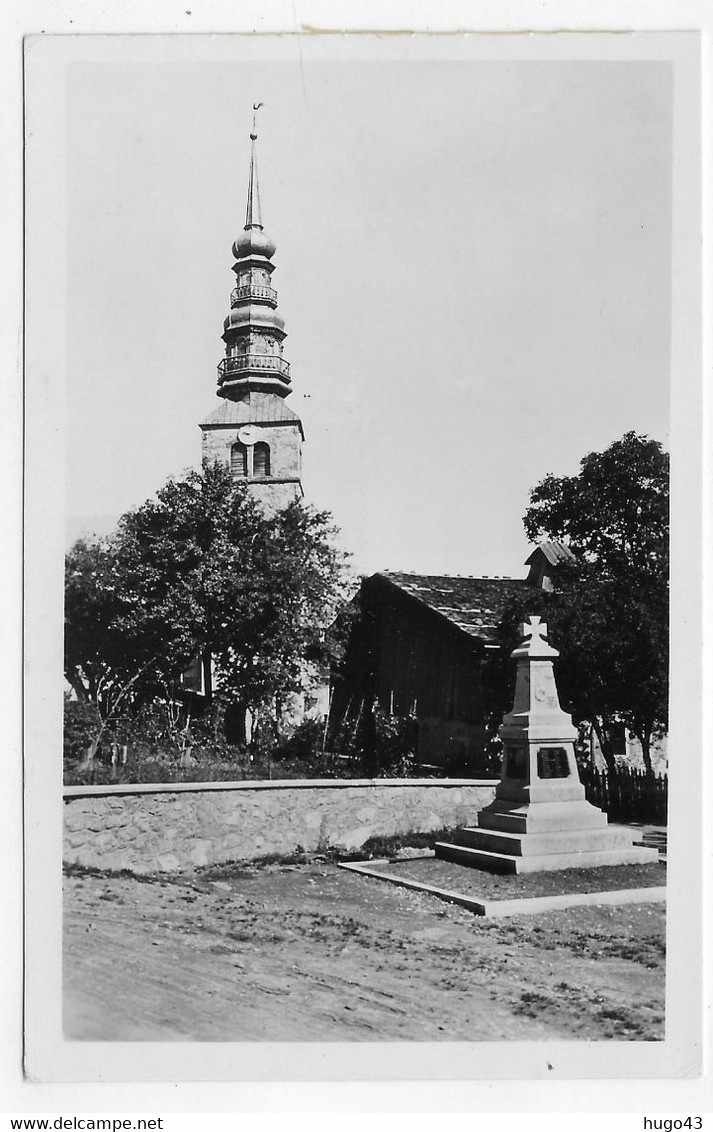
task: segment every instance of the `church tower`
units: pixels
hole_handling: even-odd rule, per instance
[[[283,356],[284,321],[277,311],[277,294],[271,284],[274,267],[272,260],[276,246],[262,225],[258,181],[256,147],[256,113],[260,103],[254,107],[245,225],[232,247],[236,285],[230,296],[230,312],[223,322],[225,354],[218,367],[218,396],[222,402],[200,425],[202,432],[202,456],[204,462],[217,460],[230,466],[234,478],[247,481],[251,495],[270,511],[279,510],[303,495],[301,480],[301,448],[304,435],[300,419],[285,403],[291,391],[290,365]]]

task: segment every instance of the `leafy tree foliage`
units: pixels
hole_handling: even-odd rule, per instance
[[[530,540],[559,540],[570,548],[575,560],[557,567],[556,592],[523,600],[524,608],[510,609],[503,623],[503,639],[513,643],[516,623],[526,613],[540,613],[549,623],[553,642],[562,654],[557,668],[559,688],[577,720],[587,720],[593,724],[609,767],[615,763],[610,739],[613,723],[622,722],[641,742],[646,769],[651,772],[651,739],[666,730],[668,714],[668,566],[669,460],[659,443],[630,431],[602,452],[585,455],[578,475],[558,478],[550,474],[532,490],[524,522]]]
[[[582,459],[579,474],[568,477],[547,476],[531,491],[530,504],[524,517],[525,530],[530,540],[553,539],[565,542],[578,559],[596,565],[598,576],[668,576],[669,459],[659,443],[645,436],[629,432],[601,453],[590,453]]]
[[[217,691],[224,701],[274,716],[289,693],[300,690],[305,676],[305,657],[316,665],[327,664],[330,641],[324,633],[343,594],[345,557],[333,547],[329,516],[296,503],[269,517],[250,497],[244,484],[234,482],[228,469],[216,463],[166,484],[156,496],[122,518],[113,537],[76,544],[68,555],[66,573],[65,675],[79,698],[96,704],[105,727],[129,702],[136,704],[162,694],[170,702],[175,683],[192,659],[209,651],[214,659]]]
[[[186,627],[187,611],[178,594],[165,589],[159,594],[157,585],[148,586],[146,565],[135,558],[121,532],[110,538],[77,542],[68,554],[65,565],[65,675],[79,701],[95,705],[100,723],[90,747],[90,762],[107,727],[129,704],[146,695],[147,690],[172,679],[191,658],[190,635]]]
[[[87,747],[91,744],[101,725],[101,721],[94,703],[74,700],[65,695],[64,714],[64,751],[68,759],[74,761],[80,758],[85,754]]]

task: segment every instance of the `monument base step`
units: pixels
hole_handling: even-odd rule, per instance
[[[461,846],[515,856],[542,856],[546,854],[578,853],[631,848],[633,839],[630,831],[625,828],[603,828],[552,830],[533,832],[513,832],[484,829],[479,827],[466,827],[458,830],[454,838],[455,843]]]
[[[497,800],[479,812],[477,819],[478,828],[515,834],[606,829],[608,824],[607,816],[603,811],[586,801],[515,804]]]
[[[540,871],[556,871],[572,868],[584,868],[636,864],[646,864],[659,861],[657,850],[629,845],[609,849],[585,850],[570,852],[520,855],[503,853],[438,841],[435,846],[435,857],[491,872],[515,874]]]

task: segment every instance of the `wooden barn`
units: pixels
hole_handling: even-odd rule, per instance
[[[417,758],[422,765],[474,771],[492,771],[487,758],[482,673],[488,651],[497,648],[495,633],[506,603],[535,589],[528,581],[508,578],[451,577],[385,572],[364,579],[355,602],[355,613],[343,662],[333,680],[329,729],[332,736],[362,728],[375,704],[392,716],[413,716],[417,721]]]

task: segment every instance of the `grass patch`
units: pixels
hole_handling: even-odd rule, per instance
[[[137,874],[126,868],[117,870],[84,865],[77,863],[65,863],[63,865],[63,872],[65,876],[75,878],[130,878],[149,883],[158,878],[153,874]]]
[[[496,874],[438,859],[389,862],[388,866],[375,865],[376,869],[398,876],[470,897],[493,901],[544,897],[567,894],[603,892],[662,886],[666,884],[666,867],[663,863],[611,866],[518,874]]]
[[[427,832],[420,832],[412,831],[407,833],[390,835],[379,835],[368,838],[358,852],[361,856],[353,859],[370,859],[376,857],[395,857],[401,849],[408,848],[432,850],[436,842],[451,838],[456,831],[452,828],[444,828],[437,831]]]
[[[444,828],[433,832],[411,832],[386,836],[375,836],[366,840],[361,848],[350,849],[337,845],[309,852],[299,845],[292,853],[277,854],[267,854],[256,858],[235,860],[200,867],[195,870],[202,876],[214,880],[227,879],[239,872],[252,872],[267,868],[322,863],[356,862],[378,858],[394,858],[403,849],[431,850],[436,842],[453,835],[454,829]]]
[[[160,872],[144,873],[135,872],[127,868],[120,869],[102,868],[74,863],[65,863],[63,865],[63,875],[68,878],[81,879],[95,878],[104,880],[115,879],[128,879],[142,884],[167,886],[177,882],[183,884],[187,883],[185,874]]]

